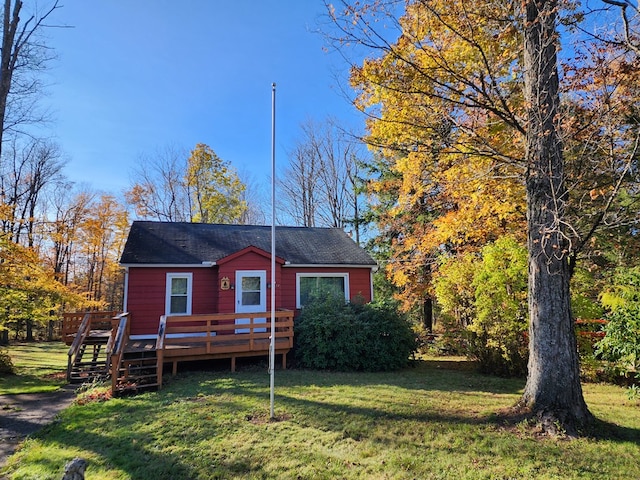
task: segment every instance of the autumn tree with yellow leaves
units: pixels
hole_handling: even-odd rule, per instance
[[[45,185],[39,196],[49,202],[39,201],[36,210],[44,213],[27,218],[30,225],[29,234],[17,238],[13,229],[0,233],[0,343],[8,343],[10,330],[14,339],[21,338],[29,341],[53,335],[50,326],[63,311],[96,309],[109,310],[122,308],[123,269],[119,266],[119,259],[129,225],[127,209],[111,195],[99,195],[86,191],[75,191],[70,183],[62,182]],[[8,226],[14,222],[27,224],[27,219],[16,217],[16,204],[0,204],[0,219]]]
[[[208,146],[204,144],[197,144],[189,157],[185,180],[189,194],[192,216],[192,221],[207,223],[238,223],[246,211],[248,206],[243,198],[243,194],[246,188],[231,165],[217,156],[215,152]]]
[[[380,58],[368,58],[363,65],[353,67],[351,81],[359,93],[356,106],[370,115],[368,141],[380,154],[378,170],[387,171],[387,176],[370,181],[370,192],[377,196],[393,194],[394,204],[377,211],[378,226],[391,246],[387,270],[392,281],[399,289],[399,296],[406,310],[429,302],[431,295],[431,272],[435,265],[435,257],[444,249],[455,254],[478,248],[506,233],[523,235],[525,216],[523,185],[520,181],[523,145],[518,122],[518,104],[506,103],[507,92],[522,92],[517,80],[521,74],[514,68],[512,56],[518,36],[516,16],[507,9],[502,13],[503,21],[483,22],[476,35],[491,38],[499,31],[499,40],[495,45],[484,41],[485,58],[481,59],[469,44],[435,15],[429,16],[421,4],[414,4],[398,21],[397,26],[402,33],[396,45]],[[473,78],[483,79],[492,77],[516,78],[500,89],[488,83],[473,86]],[[485,16],[480,8],[468,8],[469,22]],[[415,46],[428,32],[434,44]],[[371,9],[383,9],[384,3],[372,5]],[[502,117],[509,118],[514,126],[505,123]]]
[[[63,303],[78,300],[71,291],[66,288],[55,279],[54,272],[45,268],[42,261],[33,248],[14,243],[6,233],[0,233],[0,344],[6,344],[9,340],[9,330],[15,333],[27,331],[27,339],[33,340],[31,328],[35,325],[48,323],[52,318],[52,312],[56,313]]]
[[[129,228],[129,219],[127,210],[112,195],[102,194],[89,205],[86,214],[80,223],[75,238],[76,246],[74,258],[75,275],[73,277],[73,283],[79,291],[84,292],[86,303],[101,309],[121,309],[124,279],[124,269],[118,264]]]
[[[38,96],[42,93],[43,84],[39,75],[53,57],[51,49],[44,43],[42,33],[53,26],[54,13],[62,7],[57,0],[31,5],[21,0],[4,0],[2,30],[2,49],[0,55],[0,344],[10,341],[10,331],[14,339],[34,340],[43,336],[45,326],[51,326],[64,309],[110,307],[121,304],[122,293],[112,286],[122,285],[121,270],[118,265],[119,249],[109,238],[122,237],[127,227],[125,209],[112,196],[110,201],[95,202],[93,194],[83,193],[70,203],[64,195],[73,190],[63,173],[64,160],[59,146],[49,140],[36,138],[31,127],[46,121],[47,113],[38,108]],[[84,273],[80,253],[84,249],[92,260]],[[118,219],[108,215],[119,210],[120,215]],[[48,338],[53,331],[47,327],[46,334]],[[113,294],[106,294],[108,288]]]
[[[380,217],[381,229],[392,231],[389,271],[407,304],[429,293],[429,276],[416,274],[435,267],[435,257],[471,251],[508,233],[527,242],[529,273],[529,359],[527,387],[519,405],[548,430],[576,434],[592,419],[581,392],[568,284],[579,260],[594,256],[612,232],[629,234],[637,219],[638,91],[638,70],[621,42],[606,42],[584,35],[589,12],[574,4],[561,5],[547,0],[474,2],[425,0],[400,2],[341,2],[339,7],[328,6],[338,32],[333,35],[344,51],[346,45],[362,48],[364,59],[353,64],[351,81],[358,94],[355,105],[369,116],[367,141],[387,165],[388,177],[372,181],[371,190],[387,196],[390,188],[394,200]],[[562,35],[572,35],[572,49],[560,58],[559,22],[563,23]]]
[[[200,143],[187,155],[179,149],[168,148],[155,154],[141,157],[134,175],[132,186],[125,194],[127,202],[133,206],[138,217],[163,221],[201,222],[208,223],[241,223],[249,207],[244,195],[246,187],[230,163],[220,158],[208,145]]]

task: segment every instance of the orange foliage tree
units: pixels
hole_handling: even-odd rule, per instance
[[[356,106],[370,114],[366,141],[379,152],[378,174],[369,182],[369,191],[374,197],[387,199],[374,206],[378,225],[389,247],[387,269],[391,280],[399,289],[398,297],[407,311],[431,296],[431,275],[437,255],[442,252],[457,253],[474,250],[506,233],[523,236],[525,218],[522,156],[524,146],[520,121],[522,106],[521,72],[514,60],[518,51],[518,28],[514,8],[504,5],[493,6],[493,16],[482,6],[448,5],[446,19],[429,13],[429,4],[417,3],[409,5],[397,24],[401,33],[397,43],[385,50],[381,58],[368,58],[363,64],[352,68],[352,84],[359,93]],[[450,26],[465,14],[467,19],[460,32]],[[504,80],[503,85],[497,85],[496,79]]]
[[[555,0],[530,0],[526,2],[475,2],[428,0],[404,2],[404,10],[398,11],[398,2],[342,2],[342,10],[329,9],[339,30],[338,41],[368,49],[368,55],[352,69],[352,83],[358,93],[356,105],[368,115],[369,143],[385,161],[390,177],[371,183],[374,193],[390,188],[396,197],[380,217],[382,230],[391,229],[391,260],[390,273],[408,304],[414,300],[410,292],[427,290],[429,277],[416,275],[416,266],[431,264],[437,254],[453,254],[475,248],[508,232],[528,241],[529,259],[530,362],[527,388],[522,402],[550,431],[559,425],[573,433],[591,418],[581,393],[569,298],[569,281],[579,258],[591,256],[612,230],[632,235],[637,220],[638,182],[637,148],[639,136],[637,81],[638,69],[620,42],[603,43],[593,36],[573,44],[559,61],[558,21],[566,26],[564,33],[583,34],[582,24],[588,13],[573,3],[559,6]],[[426,211],[429,218],[416,214]]]

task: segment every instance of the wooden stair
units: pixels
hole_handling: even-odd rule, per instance
[[[136,393],[142,390],[155,388],[159,387],[157,367],[157,356],[155,348],[154,349],[138,350],[125,350],[117,368],[112,368],[112,375],[116,375],[113,391],[114,394]]]
[[[68,372],[68,378],[71,383],[84,383],[93,381],[97,379],[106,379],[109,375],[109,363],[110,359],[108,350],[109,336],[89,336],[83,341],[78,350],[77,354],[70,365]]]

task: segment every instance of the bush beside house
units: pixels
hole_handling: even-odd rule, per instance
[[[317,295],[312,302],[305,306],[296,322],[295,331],[295,356],[298,367],[339,371],[385,371],[398,369],[406,366],[417,347],[415,335],[409,322],[392,307],[384,304],[373,304],[345,303],[343,299],[330,295],[321,296]]]

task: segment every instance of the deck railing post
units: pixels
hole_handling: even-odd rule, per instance
[[[122,353],[126,345],[128,337],[127,333],[128,331],[128,313],[119,314],[120,319],[114,340],[113,349],[110,360],[111,366],[112,394],[114,394],[116,390],[121,361],[122,361]]]
[[[158,389],[162,388],[163,375],[164,353],[164,344],[166,332],[167,324],[167,315],[162,315],[160,319],[157,338],[156,341],[156,370]]]

